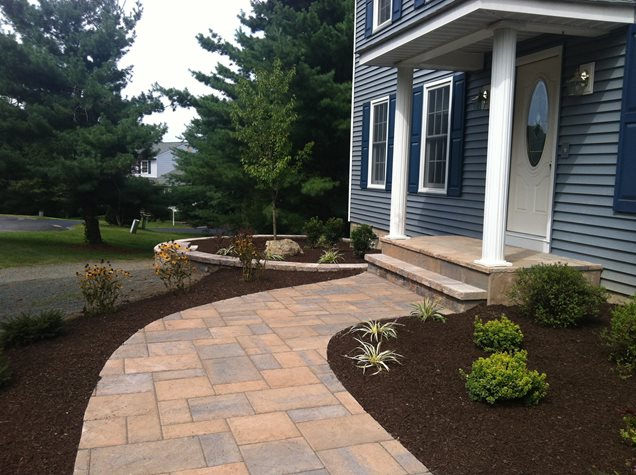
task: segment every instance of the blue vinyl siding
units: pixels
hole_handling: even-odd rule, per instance
[[[605,270],[602,275],[602,284],[612,291],[628,294],[636,293],[636,215],[614,213],[613,201],[621,112],[621,105],[625,58],[626,29],[622,28],[602,38],[584,40],[572,39],[565,42],[563,72],[566,80],[578,64],[595,62],[595,74],[594,93],[586,96],[561,96],[559,144],[569,144],[568,157],[559,156],[557,160],[552,237],[552,253],[582,259],[602,264]]]
[[[626,28],[621,28],[603,37],[586,39],[543,36],[517,46],[520,57],[534,50],[563,45],[562,83],[572,76],[574,70],[579,64],[595,62],[594,94],[582,96],[567,96],[563,86],[560,103],[558,146],[567,144],[568,154],[556,158],[551,245],[551,253],[603,264],[602,284],[614,292],[633,295],[636,291],[636,215],[615,212],[613,207],[625,58]],[[459,235],[481,239],[485,183],[488,124],[488,110],[480,110],[472,100],[483,87],[490,85],[490,67],[487,60],[484,71],[467,74],[461,196],[454,197],[417,193],[407,194],[407,235]],[[382,230],[389,230],[390,193],[382,190],[359,190],[361,120],[362,104],[367,101],[396,92],[396,69],[357,66],[354,73],[355,91],[354,105],[351,222],[368,223]],[[414,71],[414,87],[451,74],[437,71]],[[412,0],[405,0],[400,22],[412,22],[414,14]],[[364,23],[364,14],[358,8],[358,23]],[[364,31],[358,28],[359,37]]]

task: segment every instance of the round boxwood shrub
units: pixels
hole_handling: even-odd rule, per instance
[[[601,335],[604,343],[610,350],[610,360],[617,364],[617,373],[624,378],[630,377],[636,370],[636,296],[633,296],[631,300],[625,304],[617,306],[612,312],[610,326],[610,328],[603,331]]]
[[[351,245],[353,248],[353,252],[356,257],[361,258],[371,249],[373,241],[376,237],[371,226],[367,224],[361,224],[351,231]]]
[[[479,317],[476,317],[474,323],[474,333],[473,338],[477,346],[488,352],[510,352],[518,350],[521,346],[523,339],[523,334],[519,326],[515,323],[508,319],[506,315],[501,315],[500,319],[496,319],[483,323]]]
[[[466,386],[470,399],[476,401],[482,401],[492,405],[499,401],[511,401],[518,400],[530,405],[537,405],[547,393],[549,386],[547,382],[545,373],[540,374],[535,370],[529,371],[526,364],[527,351],[522,350],[515,353],[495,353],[486,358],[480,358],[472,363],[471,373],[467,374],[460,368],[460,373],[466,380]]]
[[[598,316],[600,305],[606,301],[606,293],[605,289],[595,286],[588,282],[580,271],[566,265],[561,264],[549,265],[539,264],[539,265],[519,270],[517,274],[517,280],[510,292],[510,296],[520,307],[522,313],[540,324],[551,327],[569,327],[578,325],[584,318]]]

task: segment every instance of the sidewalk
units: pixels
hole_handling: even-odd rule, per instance
[[[194,308],[158,320],[136,333],[110,357],[87,409],[74,474],[169,474],[190,475],[251,474],[429,474],[426,468],[364,411],[333,375],[326,361],[326,348],[331,334],[360,321],[406,315],[410,304],[420,299],[417,295],[366,272],[351,278],[253,294]]]

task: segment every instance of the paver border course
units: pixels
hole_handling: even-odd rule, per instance
[[[269,260],[265,262],[267,269],[286,271],[319,272],[334,272],[346,270],[367,270],[368,263],[352,264],[329,264],[307,263],[288,261],[277,261]],[[196,250],[196,244],[193,244],[188,254],[193,262],[204,267],[210,266],[227,267],[241,267],[240,260],[236,257],[213,254],[201,252]],[[198,240],[209,239],[209,237],[202,238],[182,239],[175,241],[181,243],[191,243]],[[279,235],[278,238],[305,238],[305,235]],[[255,238],[263,238],[274,237],[272,235],[262,234],[252,236]],[[156,252],[160,244],[154,247]]]

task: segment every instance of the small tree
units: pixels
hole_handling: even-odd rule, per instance
[[[270,192],[272,212],[272,228],[275,240],[277,237],[277,201],[281,189],[297,177],[302,163],[311,153],[313,142],[307,143],[302,149],[293,154],[290,134],[297,119],[294,96],[290,94],[289,89],[296,70],[283,71],[281,61],[276,59],[271,70],[257,70],[254,81],[242,80],[238,83],[236,100],[232,103],[231,112],[232,121],[238,140],[242,143],[241,161],[244,171],[257,182],[258,186]]]

